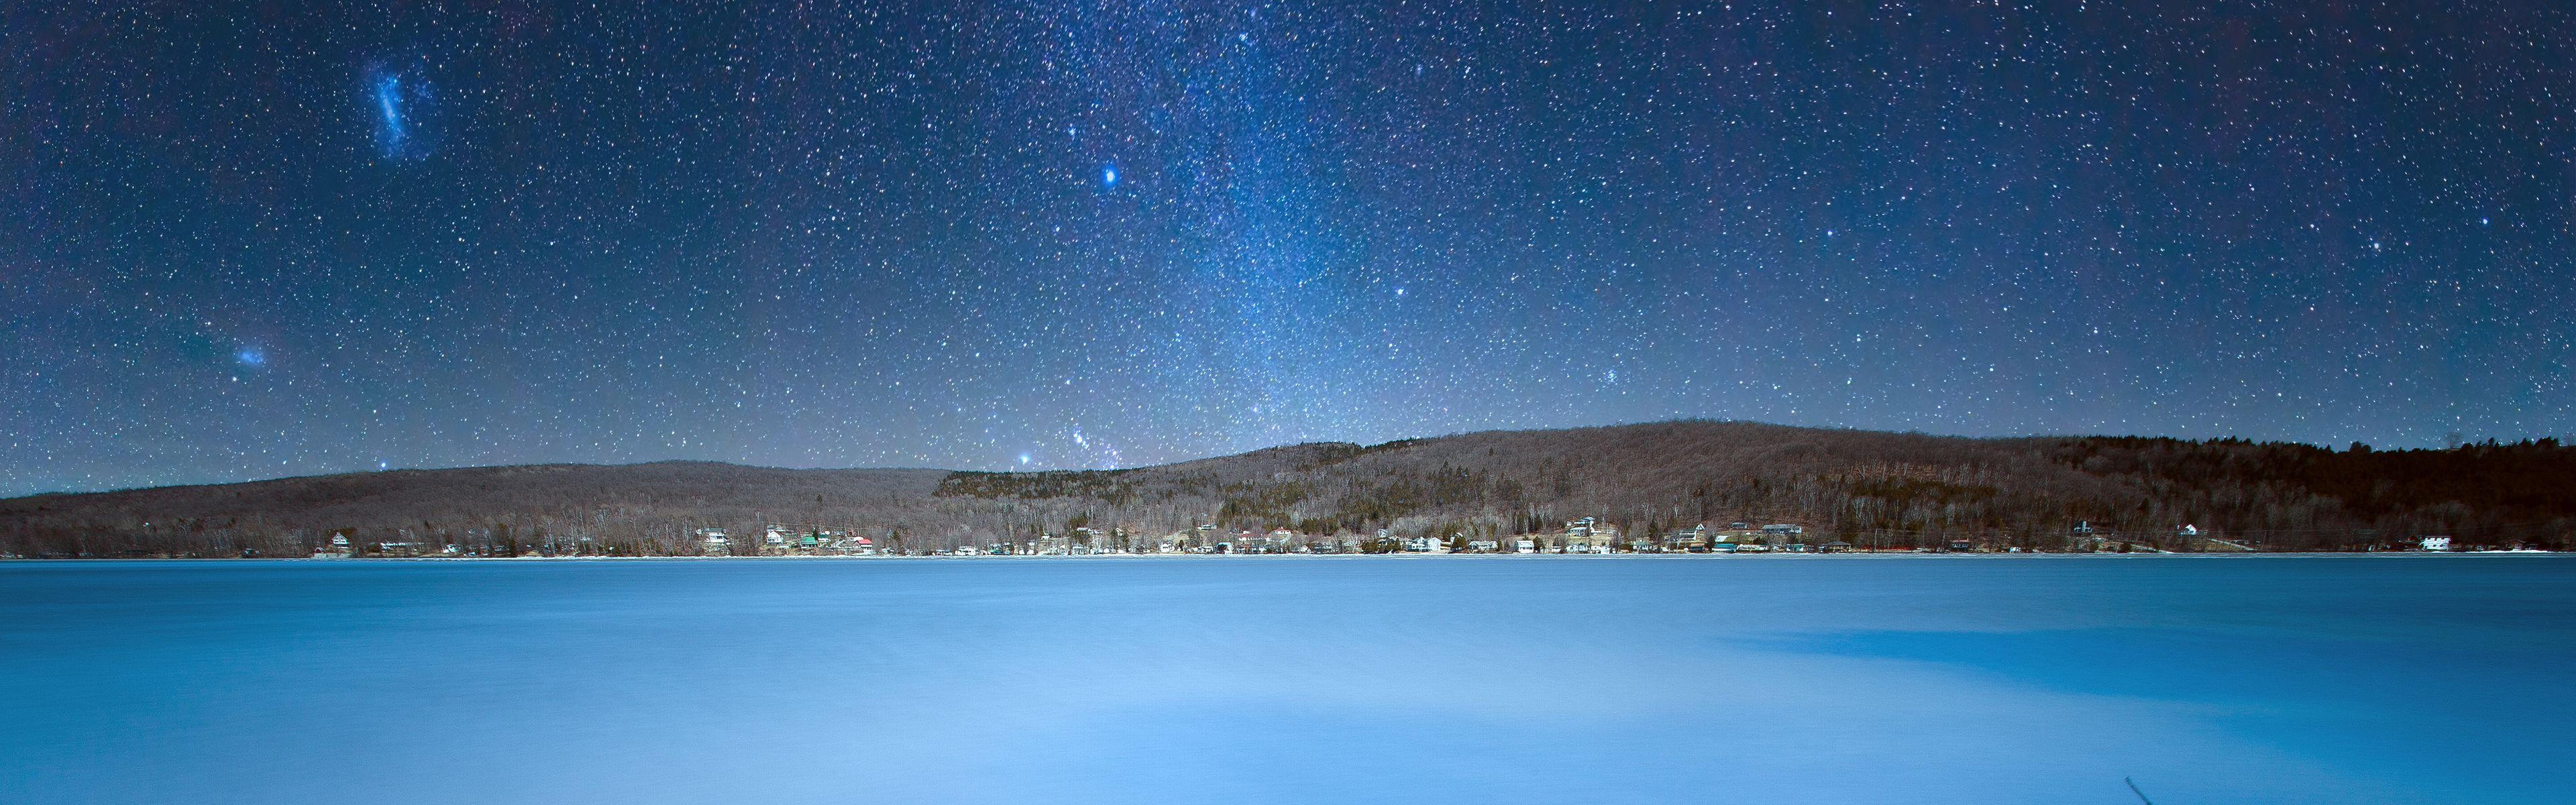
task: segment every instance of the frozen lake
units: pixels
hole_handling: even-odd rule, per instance
[[[2576,701],[2567,684],[2576,649],[2576,558],[2552,556],[1423,558],[1419,557],[848,561],[0,563],[0,801],[19,803],[1693,802],[2136,803],[2120,780],[2131,776],[2157,803],[2495,803],[2563,800],[2576,780]]]

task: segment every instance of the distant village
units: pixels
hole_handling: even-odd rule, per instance
[[[651,555],[717,557],[992,557],[1324,555],[1625,555],[2032,553],[2040,551],[1962,538],[1926,548],[1913,540],[1811,541],[1803,524],[1731,522],[1656,533],[1630,533],[1595,516],[1566,521],[1558,531],[1502,537],[1453,534],[1399,536],[1381,528],[1372,536],[1305,535],[1285,528],[1263,532],[1222,529],[1212,523],[1154,536],[1117,528],[1082,527],[974,544],[929,545],[889,531],[872,536],[856,528],[805,523],[766,523],[747,532],[711,527],[691,529],[683,543],[697,550]],[[431,545],[409,541],[354,542],[347,534],[333,533],[311,558],[548,558],[639,556],[583,538]],[[2072,526],[2067,549],[2049,553],[2173,553],[2143,536],[2100,533],[2087,522]],[[2205,553],[2260,552],[2260,546],[2202,536],[2194,526],[2184,526],[2164,541]],[[2454,546],[2450,536],[2425,536],[2372,547],[2381,551],[2450,552]],[[2464,546],[2480,550],[2528,550],[2517,546]]]

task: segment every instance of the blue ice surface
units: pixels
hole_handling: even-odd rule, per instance
[[[2576,559],[2561,557],[1412,557],[862,560],[0,562],[0,801],[23,803],[1371,802],[2128,803],[2127,777],[2161,803],[2498,803],[2560,800],[2576,764],[2566,670],[2576,657]]]

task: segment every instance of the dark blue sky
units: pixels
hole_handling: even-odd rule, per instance
[[[2194,4],[1704,3],[555,3],[531,2],[18,4],[0,11],[1,494],[464,464],[700,458],[792,466],[1091,467],[1151,463],[1291,442],[1698,417],[1967,434],[2104,432],[2408,445],[2576,432],[2576,237],[2576,22],[2559,3]]]

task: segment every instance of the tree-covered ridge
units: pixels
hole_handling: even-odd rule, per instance
[[[479,468],[381,473],[0,500],[0,552],[28,555],[294,555],[335,534],[368,542],[523,545],[616,554],[697,553],[699,528],[743,530],[782,521],[873,535],[912,551],[1075,533],[1134,540],[1180,532],[1290,531],[1307,538],[1556,534],[1567,521],[1589,516],[1635,539],[1705,525],[1785,523],[1802,526],[1811,539],[1900,546],[1971,540],[1983,545],[2060,549],[2102,539],[2185,551],[2220,544],[2284,550],[2367,548],[2440,533],[2466,544],[2565,546],[2576,529],[2576,451],[2551,440],[2396,451],[2240,441],[2126,437],[1964,438],[1694,421],[1566,430],[1475,433],[1374,445],[1312,443],[1150,468],[1015,473],[920,470],[786,470],[703,463]]]
[[[949,473],[942,479],[935,494],[941,497],[968,497],[984,499],[1000,499],[1004,498],[1038,500],[1079,497],[1109,501],[1121,506],[1135,498],[1135,485],[1119,480],[1128,470],[1030,471],[1026,473],[958,471]]]

